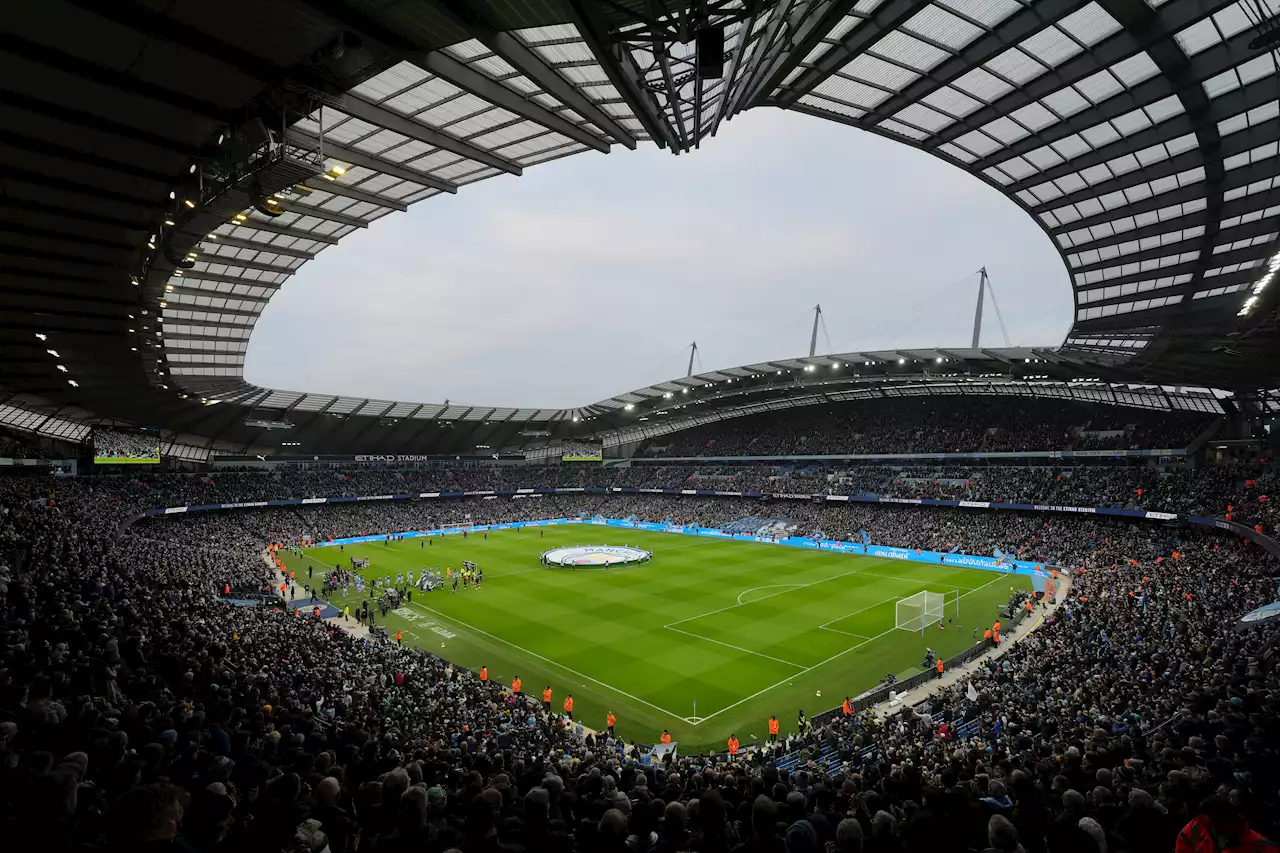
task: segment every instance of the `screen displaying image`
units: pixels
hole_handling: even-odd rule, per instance
[[[94,462],[100,464],[158,464],[160,460],[160,439],[158,434],[124,429],[99,427],[94,429],[92,436],[94,452]]]
[[[564,445],[562,456],[562,462],[580,462],[603,461],[603,448],[601,444],[594,444],[577,442]]]

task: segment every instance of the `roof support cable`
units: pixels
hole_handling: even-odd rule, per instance
[[[987,292],[988,292],[1000,326],[1006,347],[1012,347],[1008,333],[1000,311],[992,283],[988,275],[986,281]]]

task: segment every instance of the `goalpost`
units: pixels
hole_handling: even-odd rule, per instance
[[[923,591],[898,600],[895,606],[895,628],[916,632],[923,632],[928,626],[939,623],[944,619],[946,604],[946,593]]]

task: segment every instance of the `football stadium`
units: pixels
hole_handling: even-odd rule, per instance
[[[13,850],[640,853],[1217,853],[1276,850],[1280,834],[1280,304],[1280,5],[1276,0],[147,0],[14,0],[0,25],[0,626],[0,817]],[[910,307],[925,279],[975,241],[1006,256]],[[777,128],[791,121],[849,140],[838,177]],[[661,368],[643,368],[648,338],[665,340],[696,319],[706,331]],[[650,207],[620,196],[601,168],[659,195],[668,230],[638,227]],[[827,320],[880,322],[861,348],[831,345]],[[367,348],[333,280],[381,313]],[[1051,269],[1024,264],[1030,240],[982,205],[993,198],[1051,254]],[[563,222],[589,224],[574,256],[548,249]],[[701,173],[759,193],[702,201]],[[796,314],[799,329],[780,357],[769,324]],[[944,335],[899,346],[936,308]],[[512,299],[485,288],[498,268],[520,273]],[[1031,346],[1011,343],[1056,311],[1070,312]],[[761,231],[736,226],[730,207],[757,207]],[[658,154],[685,182],[673,188],[654,176]],[[853,233],[840,208],[858,209],[874,234]],[[417,347],[418,362],[386,365],[396,347]],[[795,223],[788,193],[814,209]]]

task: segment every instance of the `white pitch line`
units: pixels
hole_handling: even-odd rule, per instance
[[[502,644],[530,657],[535,658],[558,669],[584,679],[622,696],[645,705],[664,714],[682,721],[688,721],[686,718],[599,680],[496,636],[463,621],[416,602],[410,602],[413,606],[418,607],[439,617]]]
[[[926,584],[929,582],[921,578],[913,578],[876,574],[872,572],[862,572],[865,576],[870,577],[915,583],[918,584]],[[952,584],[946,584],[954,589],[973,591],[974,588],[965,587]]]
[[[785,660],[738,646],[668,626],[664,626],[666,630],[670,630],[692,638],[712,643],[741,652],[755,656],[764,658],[794,667],[802,669],[804,665]]]
[[[891,602],[898,600],[904,596],[893,596],[884,600],[844,615],[835,619],[829,621],[818,627],[825,628],[832,624],[843,620]],[[853,636],[862,636],[856,634]],[[849,633],[847,632],[838,632],[841,633]]]
[[[747,603],[753,604],[802,588],[806,588],[824,583],[854,574],[859,574],[856,569],[808,583],[791,585],[789,589],[767,595]],[[736,608],[747,605],[736,604],[730,605],[670,623],[662,627],[667,628]]]
[[[835,654],[830,657],[777,682],[705,717],[701,718],[700,722],[693,725],[698,725],[759,696],[764,694],[831,662],[852,651],[901,629],[895,627]],[[960,598],[1003,580],[1003,576],[999,576],[982,586],[963,593]]]
[[[863,635],[823,626],[819,626],[819,630],[823,630],[832,632],[855,638],[867,640],[873,639],[864,635]]]
[[[702,718],[703,722],[711,719],[742,704],[777,688],[837,659],[848,653],[889,634],[900,629],[895,627],[835,654],[824,660],[777,682],[730,705],[716,711]]]
[[[737,600],[739,605],[743,605],[742,597],[748,593],[763,589],[780,588],[784,587],[795,588],[804,585],[800,584],[772,584],[750,588],[738,594]]]

